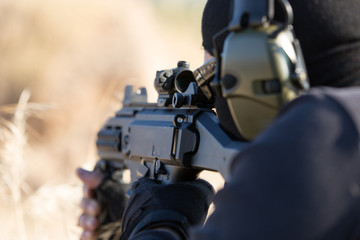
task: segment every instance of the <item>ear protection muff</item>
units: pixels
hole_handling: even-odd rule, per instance
[[[299,43],[294,34],[292,26],[292,9],[287,0],[279,0],[286,16],[284,23],[273,22],[274,4],[273,0],[260,0],[254,1],[234,0],[234,9],[233,18],[226,30],[230,32],[224,43],[224,48],[221,55],[216,53],[218,64],[217,74],[215,83],[219,88],[223,97],[227,100],[231,113],[239,132],[247,139],[251,140],[267,127],[277,114],[281,106],[297,97],[309,88],[306,70]],[[216,47],[216,37],[223,33],[218,33],[213,40]]]

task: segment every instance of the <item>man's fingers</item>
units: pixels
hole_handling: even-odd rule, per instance
[[[83,198],[81,201],[80,206],[83,211],[85,214],[90,216],[97,217],[99,215],[100,211],[100,206],[98,202],[96,200],[87,198]]]
[[[79,221],[79,226],[84,230],[81,236],[80,240],[93,240],[95,236],[95,230],[98,228],[99,224],[97,217],[100,212],[100,206],[96,200],[90,198],[94,197],[94,191],[100,184],[104,177],[100,172],[93,172],[85,170],[81,168],[77,168],[76,172],[79,178],[83,181],[84,185],[84,197],[82,200],[80,205],[84,213],[80,216]]]
[[[95,191],[94,189],[90,189],[88,186],[84,185],[83,186],[83,196],[86,198],[94,198],[95,196]]]
[[[97,228],[99,224],[97,218],[92,216],[89,216],[85,214],[82,214],[79,219],[79,225],[82,229],[90,231],[95,231]]]
[[[80,239],[83,240],[94,240],[95,234],[95,232],[93,231],[84,230],[82,234]]]
[[[87,171],[87,170],[80,168],[79,167],[76,171],[76,172],[78,176],[89,189],[94,189],[98,187],[104,177],[102,173],[98,172]]]

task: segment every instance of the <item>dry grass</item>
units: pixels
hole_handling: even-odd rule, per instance
[[[1,135],[1,149],[0,160],[1,168],[0,166],[1,180],[1,196],[9,203],[9,207],[13,210],[12,215],[15,230],[19,239],[26,239],[24,216],[22,201],[22,190],[26,189],[27,186],[24,180],[25,169],[24,162],[24,150],[26,143],[25,128],[27,103],[29,99],[29,91],[24,91],[21,95],[18,105],[14,110],[12,121],[8,121],[4,119],[1,119],[2,126]]]
[[[152,90],[152,83],[156,70],[175,66],[178,60],[189,60],[194,68],[202,63],[200,32],[201,9],[205,1],[165,0],[110,0],[104,1],[72,0],[0,0],[0,7],[0,205],[0,225],[1,239],[78,239],[80,229],[75,226],[79,212],[77,205],[81,194],[81,185],[74,175],[74,168],[80,165],[92,166],[96,160],[94,144],[96,132],[108,116],[120,107],[123,87],[127,84],[144,85]],[[150,90],[151,100],[155,98],[155,92]]]
[[[27,118],[31,115],[36,116],[39,112],[48,110],[50,106],[29,103],[30,95],[30,90],[25,90],[21,93],[19,101],[16,105],[4,106],[0,106],[0,112],[3,117],[0,120],[0,180],[0,185],[1,201],[3,208],[2,210],[6,211],[6,222],[3,222],[4,218],[0,218],[1,222],[2,233],[6,236],[10,236],[14,239],[28,239],[26,227],[26,216],[25,201],[24,196],[29,196],[33,193],[26,179],[27,170],[29,166],[26,161],[26,154],[28,149],[27,127]]]

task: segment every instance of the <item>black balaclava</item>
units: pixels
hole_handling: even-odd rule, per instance
[[[343,87],[355,85],[360,85],[360,5],[359,0],[290,0],[294,13],[294,27],[295,33],[300,42],[303,52],[309,76],[311,86],[322,86]],[[202,22],[203,48],[211,54],[213,49],[212,38],[215,34],[226,27],[231,19],[232,13],[232,6],[233,0],[208,0],[203,13]],[[220,122],[225,131],[237,139],[241,139],[229,110],[225,99],[217,96],[215,105],[217,110]],[[278,4],[275,4],[275,19],[281,21],[283,13]],[[227,35],[223,35],[217,42],[221,50],[225,39]]]

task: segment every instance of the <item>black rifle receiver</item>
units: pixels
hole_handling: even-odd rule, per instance
[[[201,170],[219,171],[225,179],[229,179],[229,165],[233,157],[245,147],[247,143],[232,140],[221,128],[215,112],[212,110],[214,99],[210,84],[215,72],[215,59],[192,72],[187,62],[180,61],[177,68],[157,72],[155,80],[155,87],[159,95],[157,103],[147,103],[146,88],[140,89],[134,93],[131,86],[126,87],[122,108],[115,115],[108,120],[99,132],[97,141],[98,155],[100,159],[96,167],[113,174],[118,170],[129,169],[131,173],[131,182],[140,177],[146,177],[164,183],[195,179]]]

